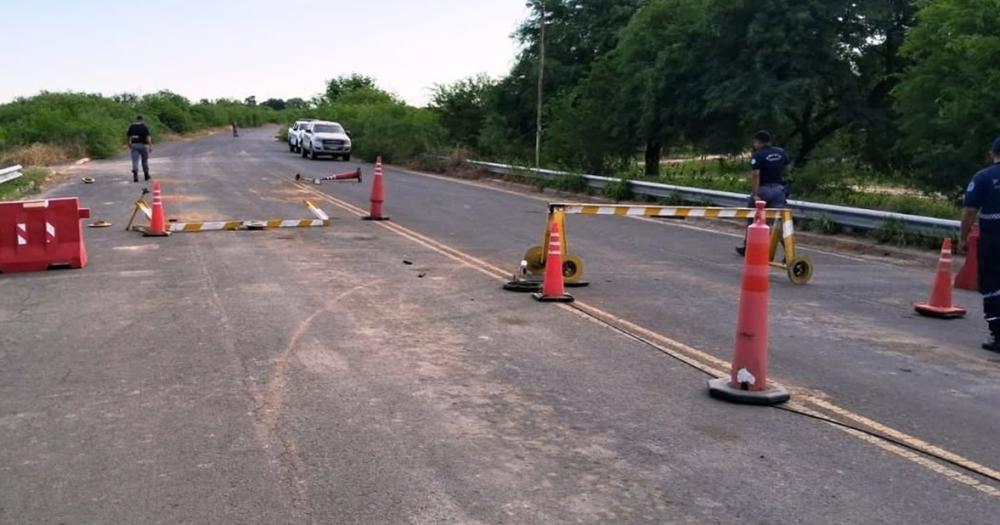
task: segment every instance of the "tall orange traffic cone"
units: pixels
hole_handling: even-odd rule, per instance
[[[978,244],[980,236],[979,226],[975,223],[969,235],[965,263],[956,277],[954,284],[955,288],[972,291],[978,291]]]
[[[384,202],[384,187],[383,178],[382,157],[377,157],[370,200],[371,204],[370,215],[364,218],[364,220],[381,221],[389,220],[389,217],[383,216],[382,209],[382,205]]]
[[[161,191],[159,182],[153,181],[153,200],[151,214],[151,219],[149,228],[144,232],[144,236],[164,237],[169,235],[165,225],[164,209],[162,201]]]
[[[936,277],[929,303],[914,304],[915,309],[920,315],[944,319],[951,319],[964,317],[967,313],[964,308],[953,305],[952,298],[952,242],[950,238],[946,238],[943,244]]]
[[[771,405],[783,403],[790,399],[789,391],[778,385],[767,383],[768,351],[769,255],[770,230],[765,221],[764,214],[766,203],[758,201],[755,221],[748,229],[746,251],[735,348],[730,378],[712,379],[709,383],[709,392],[712,397],[738,403],[760,405]]]
[[[552,223],[549,239],[549,249],[545,264],[545,270],[541,292],[532,294],[533,298],[542,302],[557,302],[570,303],[574,301],[574,297],[566,293],[564,280],[561,241],[561,236],[558,221]]]

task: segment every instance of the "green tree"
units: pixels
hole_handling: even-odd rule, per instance
[[[703,74],[704,42],[710,41],[706,28],[706,2],[702,0],[653,0],[638,12],[623,32],[617,51],[619,85],[618,97],[624,97],[624,102],[617,106],[633,136],[633,147],[639,146],[644,150],[645,170],[647,175],[658,175],[664,146],[683,142],[686,133],[693,134],[704,115],[701,85]]]
[[[510,156],[527,156],[533,149],[535,135],[541,16],[544,7],[546,46],[544,91],[546,105],[573,89],[584,78],[595,61],[615,47],[620,32],[644,0],[533,0],[527,3],[534,8],[531,16],[524,21],[514,35],[523,45],[510,74],[499,82],[490,99],[485,128],[482,133],[481,144],[488,152]]]
[[[959,192],[973,172],[985,162],[986,147],[1000,127],[1000,62],[1000,0],[937,0],[926,4],[920,11],[916,27],[910,32],[903,49],[904,56],[912,62],[895,91],[897,107],[900,116],[904,149],[912,155],[916,168],[915,179],[930,189],[948,192]]]
[[[301,98],[297,97],[285,100],[288,109],[299,110],[308,108],[308,102]]]
[[[325,99],[330,102],[335,102],[340,99],[353,93],[365,91],[377,91],[378,89],[374,78],[369,76],[353,73],[354,74],[338,77],[327,81],[327,85],[325,93]]]
[[[489,98],[496,83],[486,75],[482,74],[445,85],[435,85],[430,106],[439,116],[440,121],[447,133],[447,138],[452,144],[469,148],[474,148],[479,145],[480,133],[485,123]]]
[[[264,106],[269,107],[276,111],[282,111],[287,108],[287,102],[281,99],[269,98],[260,105]]]
[[[257,106],[257,101],[255,96],[253,95],[247,97],[244,101],[245,105],[253,107],[253,106]]]

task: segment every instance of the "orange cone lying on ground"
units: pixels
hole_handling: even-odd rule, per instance
[[[574,301],[573,297],[565,292],[561,246],[561,235],[558,222],[553,222],[549,237],[549,250],[546,258],[544,278],[542,285],[542,292],[532,294],[533,298],[542,302],[558,302],[569,303]]]
[[[972,291],[978,291],[978,244],[980,236],[979,227],[976,223],[971,230],[969,237],[965,263],[955,279],[954,287],[960,289]]]
[[[929,303],[914,304],[915,310],[922,315],[944,319],[951,319],[965,317],[966,309],[953,305],[952,298],[952,242],[951,238],[946,238],[943,244],[936,277]]]
[[[758,201],[755,221],[748,229],[746,251],[735,348],[730,378],[712,379],[709,383],[709,392],[712,397],[738,403],[760,405],[773,405],[788,401],[790,396],[785,388],[767,383],[768,355],[769,265],[770,229],[764,221],[766,203]]]
[[[153,182],[153,192],[152,215],[149,228],[144,234],[146,236],[151,236],[164,237],[170,235],[166,230],[166,224],[160,186],[159,182]]]
[[[376,162],[370,201],[371,205],[370,215],[364,218],[364,220],[382,221],[389,220],[389,217],[383,216],[382,211],[382,205],[384,202],[384,189],[382,159],[379,155]]]

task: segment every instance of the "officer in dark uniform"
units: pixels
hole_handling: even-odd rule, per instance
[[[749,201],[749,207],[754,209],[756,201],[765,201],[768,208],[785,208],[787,201],[787,189],[785,177],[791,172],[791,163],[784,150],[772,145],[772,138],[769,132],[761,131],[753,136],[753,144],[754,152],[751,159],[751,174],[752,192]],[[746,242],[745,238],[743,245],[735,248],[740,255],[745,255]]]
[[[136,119],[129,127],[126,134],[131,154],[133,179],[135,183],[139,183],[138,176],[138,171],[141,160],[141,165],[144,175],[145,181],[151,180],[148,160],[151,152],[153,143],[150,130],[146,124],[142,115],[138,115]]]
[[[978,219],[981,233],[978,252],[979,289],[984,298],[984,312],[991,334],[990,340],[982,345],[984,349],[1000,353],[1000,136],[993,143],[991,152],[993,164],[975,175],[967,189],[965,200],[965,211],[962,223],[960,250],[964,252],[973,223]]]

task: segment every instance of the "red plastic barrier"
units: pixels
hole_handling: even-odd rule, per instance
[[[79,200],[74,197],[33,201],[0,202],[0,273],[43,271],[55,267],[83,268],[88,262],[80,219],[90,218],[90,210],[79,206]]]

